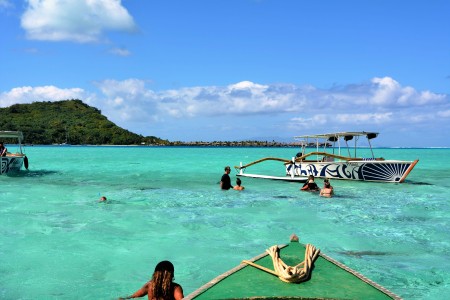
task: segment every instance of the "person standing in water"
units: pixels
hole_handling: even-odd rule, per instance
[[[321,190],[320,192],[320,196],[327,197],[331,198],[334,193],[334,190],[330,183],[328,179],[325,179],[324,182],[324,186]]]
[[[157,299],[158,300],[181,300],[184,296],[182,286],[174,282],[173,283],[174,275],[174,268],[173,264],[169,261],[160,261],[156,266],[153,274],[151,280],[147,282],[144,286],[131,295],[118,299],[125,299],[138,298],[147,295],[149,300]]]
[[[317,185],[314,181],[314,177],[313,175],[309,175],[308,179],[305,183],[301,189],[303,191],[319,191],[319,187]]]
[[[231,184],[231,180],[229,174],[231,171],[231,170],[230,166],[226,166],[224,169],[225,172],[222,177],[220,182],[220,186],[222,190],[228,190],[233,187]]]

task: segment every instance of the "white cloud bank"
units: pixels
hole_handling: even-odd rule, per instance
[[[408,131],[414,128],[448,127],[450,116],[450,97],[446,94],[439,94],[428,91],[418,91],[411,87],[404,87],[390,77],[373,78],[370,82],[320,89],[310,86],[297,86],[289,84],[265,85],[246,81],[221,87],[215,86],[189,87],[176,90],[154,91],[147,87],[148,82],[139,79],[115,80],[106,80],[94,83],[98,90],[95,94],[78,88],[62,89],[53,86],[35,87],[18,87],[0,94],[0,106],[4,107],[17,103],[29,103],[35,101],[56,101],[66,99],[79,99],[101,110],[110,120],[127,129],[145,134],[145,128],[169,127],[179,123],[179,132],[189,127],[201,131],[207,127],[217,131],[225,128],[231,132],[245,127],[248,134],[263,134],[270,131],[285,133],[289,136],[297,135],[299,131],[312,130],[316,133],[332,131],[353,130],[377,130],[377,128]],[[195,136],[192,129],[189,134]]]
[[[56,101],[70,99],[83,99],[84,102],[89,103],[93,96],[86,93],[83,89],[77,88],[63,89],[53,86],[47,86],[35,87],[26,86],[14,88],[7,92],[0,93],[0,107],[8,107],[14,104],[19,104],[36,102],[47,101]]]
[[[122,5],[120,0],[28,0],[26,10],[21,19],[21,26],[26,32],[27,38],[35,40],[60,41],[72,41],[82,43],[100,41],[105,31],[134,31],[136,27],[133,19],[126,9]]]

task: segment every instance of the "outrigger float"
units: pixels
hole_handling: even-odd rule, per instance
[[[5,156],[0,157],[1,164],[0,165],[0,175],[19,172],[23,166],[28,170],[28,160],[27,156],[23,152],[22,143],[23,139],[23,135],[21,131],[0,131],[0,141],[4,142],[3,139],[7,139],[14,140],[14,142],[17,142],[18,149],[16,153],[7,152]]]
[[[244,260],[241,264],[207,283],[184,298],[188,300],[194,299],[198,300],[207,299],[345,299],[401,299],[399,296],[357,272],[324,254],[320,250],[309,244],[306,245],[299,243],[297,235],[292,235],[289,244],[272,246],[264,253],[249,260]]]
[[[402,183],[418,162],[418,159],[413,161],[389,160],[381,157],[375,158],[370,140],[378,136],[378,132],[339,132],[335,133],[299,136],[294,138],[298,140],[301,147],[301,152],[291,159],[268,157],[243,165],[241,161],[240,166],[235,166],[238,176],[279,180],[304,182],[309,175],[320,178],[363,181]],[[284,164],[286,176],[276,176],[245,173],[246,168],[265,161],[279,161]],[[370,157],[357,157],[357,150],[361,151],[357,144],[358,140],[363,136],[367,139],[371,155]],[[353,139],[353,146],[349,144]],[[306,152],[311,149],[315,151]]]

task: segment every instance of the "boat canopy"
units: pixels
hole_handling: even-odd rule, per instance
[[[23,135],[21,131],[0,131],[0,138],[16,138],[20,140],[21,142],[23,139]]]
[[[366,136],[369,140],[370,139],[377,137],[379,133],[375,132],[367,132],[361,131],[363,132],[341,132],[335,133],[317,134],[311,135],[297,136],[293,138],[298,139],[325,139],[333,142],[337,140],[338,139],[343,138],[347,141],[352,139],[354,137]]]
[[[298,136],[293,138],[301,141],[302,153],[300,153],[304,156],[305,152],[304,148],[310,146],[316,146],[319,152],[319,147],[323,147],[324,151],[328,147],[333,147],[333,155],[334,153],[334,146],[337,141],[338,154],[341,155],[341,146],[340,142],[342,138],[343,139],[347,148],[348,156],[351,157],[350,149],[347,142],[353,140],[354,140],[354,152],[353,157],[357,156],[356,150],[357,146],[357,142],[360,137],[366,137],[372,154],[372,158],[374,158],[372,147],[370,140],[377,137],[379,133],[377,132],[367,132],[363,131],[359,132],[342,132],[321,134]],[[315,143],[308,143],[309,140],[315,140]]]

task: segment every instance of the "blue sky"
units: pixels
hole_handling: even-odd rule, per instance
[[[0,108],[17,103],[79,99],[101,110],[104,115],[121,127],[142,135],[154,135],[165,139],[186,141],[245,140],[249,139],[290,141],[293,136],[341,131],[379,131],[381,136],[373,142],[375,146],[419,146],[450,147],[450,0],[425,1],[388,1],[216,0],[191,1],[93,0],[0,0]]]

